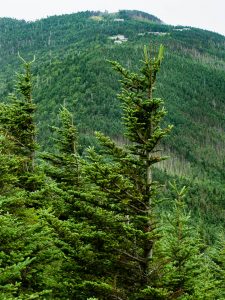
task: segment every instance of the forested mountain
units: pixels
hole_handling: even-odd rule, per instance
[[[57,115],[60,105],[65,104],[74,113],[81,137],[82,144],[94,143],[92,136],[94,131],[100,130],[121,142],[122,127],[121,122],[121,110],[116,96],[119,86],[116,75],[112,73],[108,60],[118,60],[126,67],[136,69],[138,68],[144,45],[149,45],[154,50],[161,42],[165,47],[165,59],[161,69],[160,78],[156,93],[166,99],[166,107],[168,111],[168,121],[175,126],[169,139],[165,140],[165,151],[172,157],[162,165],[162,169],[166,168],[168,175],[191,178],[192,185],[198,191],[200,182],[202,186],[200,196],[203,207],[207,214],[215,213],[216,218],[223,218],[221,211],[224,201],[222,184],[224,180],[224,156],[225,136],[224,132],[225,122],[224,117],[225,105],[224,100],[225,80],[224,66],[225,50],[225,38],[219,34],[188,27],[176,27],[165,25],[158,19],[145,13],[134,11],[122,11],[117,14],[112,14],[96,12],[83,12],[71,15],[55,16],[34,22],[28,22],[9,19],[0,19],[0,58],[0,99],[5,100],[8,93],[12,91],[14,75],[19,65],[18,52],[26,59],[32,59],[35,54],[36,61],[33,66],[34,80],[34,98],[38,108],[37,120],[38,124],[38,135],[42,145],[51,145],[49,126],[55,124]],[[213,203],[217,207],[212,208]]]
[[[113,14],[87,11],[69,15],[55,16],[33,22],[28,22],[5,18],[0,19],[0,96],[1,176],[0,183],[1,191],[2,229],[1,269],[4,275],[0,278],[2,299],[89,299],[156,299],[224,299],[224,245],[225,203],[224,195],[225,163],[224,147],[225,143],[225,37],[211,32],[189,27],[166,25],[157,17],[138,11],[124,11]],[[158,141],[168,133],[156,125],[156,136],[145,130],[150,136],[145,144],[142,131],[148,124],[148,120],[155,116],[154,125],[164,116],[163,104],[168,112],[161,124],[162,128],[167,128],[167,124],[173,124],[172,132],[160,143],[161,154],[170,156],[166,161],[155,155],[153,163],[145,156],[158,146]],[[158,72],[156,86],[151,85],[150,102],[137,102],[144,96],[140,91],[145,88],[144,79],[146,65]],[[156,163],[153,172],[153,180],[147,184],[140,179],[147,165]],[[127,118],[123,123],[121,103],[117,96],[120,90],[122,74],[124,89],[120,95]],[[145,201],[150,194],[155,200],[153,215]],[[153,228],[155,214],[161,216],[155,233]],[[142,140],[133,133],[132,121],[139,130]],[[155,256],[151,257],[152,246],[148,249],[146,242],[155,246]],[[127,281],[129,269],[133,270],[133,278]],[[132,105],[131,98],[141,109],[141,113]],[[15,72],[19,72],[15,94]],[[95,138],[94,131],[100,131],[113,140],[99,133]],[[112,61],[120,62],[113,64],[118,73],[112,71]],[[155,184],[154,179],[163,185],[161,189]],[[136,209],[137,219],[131,217]],[[146,220],[146,214],[151,220],[150,225]],[[35,61],[31,64],[24,62],[33,60],[35,55]],[[134,162],[136,157],[140,159],[140,163]],[[151,267],[145,262],[151,259]],[[95,150],[86,148],[95,145]],[[130,93],[124,93],[128,86]],[[148,108],[153,115],[148,116]],[[152,275],[146,279],[147,272]]]

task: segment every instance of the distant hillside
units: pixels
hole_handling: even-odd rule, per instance
[[[8,93],[12,91],[14,74],[20,67],[20,62],[17,56],[18,50],[25,59],[31,59],[36,55],[36,61],[33,66],[34,78],[34,99],[38,106],[37,118],[39,126],[39,138],[42,144],[51,146],[49,126],[57,122],[56,116],[60,105],[65,104],[74,114],[77,121],[83,144],[94,143],[93,134],[94,130],[101,130],[115,139],[119,142],[123,142],[120,105],[116,95],[119,90],[118,78],[111,68],[107,60],[118,60],[126,67],[137,70],[144,45],[150,46],[153,51],[162,43],[167,50],[157,86],[156,95],[165,99],[168,112],[167,121],[175,125],[174,130],[163,146],[165,152],[170,155],[171,159],[161,165],[161,170],[166,170],[167,176],[179,178],[186,184],[192,186],[192,196],[190,206],[198,212],[200,204],[203,215],[210,215],[212,223],[219,219],[223,224],[225,204],[224,196],[225,162],[224,150],[225,144],[225,121],[224,117],[225,105],[225,37],[211,32],[189,27],[176,27],[164,24],[156,17],[143,12],[122,10],[116,14],[96,12],[82,12],[75,14],[51,17],[34,22],[28,22],[5,18],[0,19],[0,98],[5,102]]]
[[[117,13],[118,17],[123,18],[126,20],[132,19],[137,20],[145,20],[153,22],[160,24],[164,23],[161,20],[155,16],[141,11],[135,10],[121,10]]]

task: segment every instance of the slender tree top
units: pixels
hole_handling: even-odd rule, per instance
[[[29,62],[25,61],[25,59],[20,56],[19,52],[18,51],[18,56],[23,63],[24,69],[25,70],[24,73],[17,73],[17,77],[18,79],[16,87],[18,92],[19,92],[23,95],[26,102],[31,103],[32,101],[32,89],[31,70],[31,66],[35,61],[35,55],[33,59],[33,60]]]
[[[171,124],[165,128],[160,128],[160,123],[167,112],[163,106],[164,102],[162,99],[153,97],[154,86],[156,81],[157,74],[160,69],[164,53],[164,47],[160,45],[157,57],[151,57],[150,51],[147,50],[147,47],[144,47],[144,58],[141,62],[143,65],[139,73],[135,73],[122,67],[118,62],[110,62],[115,70],[123,76],[121,81],[122,87],[119,97],[121,101],[124,114],[123,118],[126,131],[126,135],[128,138],[134,145],[137,151],[133,152],[140,155],[146,155],[147,152],[151,152],[162,138],[172,129]]]

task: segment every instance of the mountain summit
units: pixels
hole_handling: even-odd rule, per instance
[[[128,20],[128,19],[141,20],[139,21],[144,20],[154,22],[160,24],[164,23],[160,20],[160,19],[153,15],[149,14],[148,13],[136,10],[120,10],[117,14],[119,18],[122,18]]]

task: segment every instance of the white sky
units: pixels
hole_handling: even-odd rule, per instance
[[[110,12],[117,11],[121,9],[134,9],[147,12],[156,16],[166,23],[174,25],[186,25],[211,30],[225,35],[225,0],[142,0],[80,0],[0,0],[0,17],[10,17],[19,19],[32,20],[38,19],[53,15],[58,15],[86,10],[98,10],[103,11],[107,10]]]

